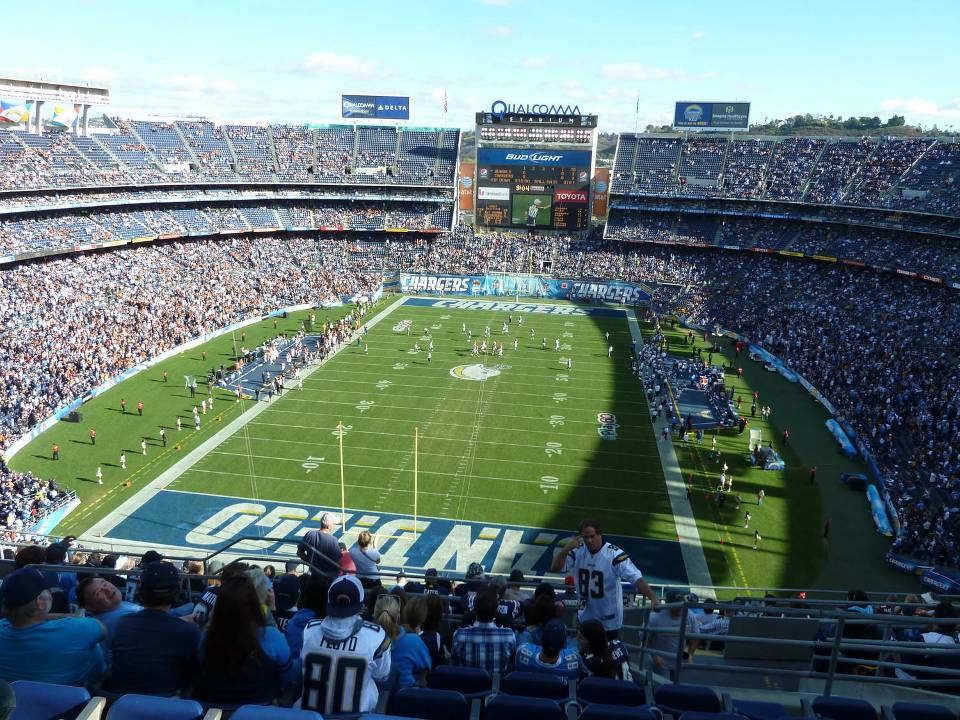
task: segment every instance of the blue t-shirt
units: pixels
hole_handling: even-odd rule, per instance
[[[395,676],[394,688],[398,689],[415,686],[415,674],[425,671],[429,671],[432,667],[431,655],[426,645],[419,635],[408,632],[401,627],[401,634],[391,643],[391,664],[392,672]]]
[[[160,610],[146,608],[140,612],[125,615],[117,622],[111,633],[112,642],[111,647],[112,662],[110,675],[105,686],[110,692],[164,695],[172,695],[190,686],[197,671],[200,631],[192,624]]]
[[[124,616],[141,611],[143,608],[138,605],[124,601],[122,601],[118,607],[112,610],[106,612],[91,616],[103,623],[106,628],[108,633],[107,644],[108,646],[113,637],[118,621]]]
[[[581,674],[579,653],[569,648],[562,649],[555,663],[546,663],[539,657],[543,647],[530,643],[524,643],[517,648],[515,666],[517,670],[546,673],[560,676],[575,681]]]
[[[13,628],[8,620],[0,620],[0,679],[10,682],[17,680],[27,680],[67,685],[82,685],[99,679],[107,669],[101,642],[104,638],[103,626],[95,619],[70,617],[51,620],[21,629]]]
[[[316,618],[316,614],[313,610],[307,609],[300,609],[287,621],[284,633],[290,652],[291,656],[297,662],[299,662],[303,643],[303,636],[306,625],[312,620]]]

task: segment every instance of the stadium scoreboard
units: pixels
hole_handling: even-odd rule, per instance
[[[581,231],[589,229],[591,216],[590,193],[596,142],[597,116],[579,115],[554,115],[477,113],[477,142],[475,220],[481,226],[532,230]]]

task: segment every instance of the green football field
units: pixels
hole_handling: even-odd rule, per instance
[[[625,319],[538,315],[515,316],[509,324],[509,313],[402,306],[370,331],[363,346],[350,345],[305,381],[303,390],[290,390],[170,485],[171,489],[338,507],[341,501],[338,424],[342,423],[346,506],[377,512],[414,514],[414,432],[418,434],[417,513],[422,515],[549,528],[572,528],[586,516],[600,516],[610,532],[673,539],[675,532],[642,389],[630,375],[627,361],[630,336]],[[504,342],[504,357],[473,356],[464,326],[482,341],[485,328],[490,327],[491,341]],[[598,432],[598,413],[615,414],[617,439],[603,440]],[[608,360],[606,332],[620,357]],[[568,370],[562,358],[573,360]]]
[[[84,502],[56,530],[80,535],[108,517],[106,537],[181,546],[186,533],[232,502],[251,501],[272,519],[283,518],[291,535],[303,532],[289,508],[340,508],[341,502],[339,424],[343,426],[343,472],[347,512],[474,523],[473,538],[507,527],[571,531],[585,516],[599,519],[606,533],[645,540],[632,546],[643,569],[660,578],[684,578],[674,519],[644,394],[627,367],[631,335],[626,316],[539,314],[506,312],[408,305],[395,308],[374,325],[360,346],[348,346],[306,378],[303,389],[291,389],[271,402],[237,401],[226,389],[214,388],[215,410],[205,415],[199,432],[192,427],[192,400],[178,379],[187,374],[203,376],[211,365],[231,361],[233,337],[226,335],[146,370],[84,405],[84,423],[58,423],[13,458],[13,469],[28,469],[77,490]],[[912,581],[883,567],[884,540],[873,534],[863,500],[837,485],[836,473],[863,469],[838,455],[823,425],[824,411],[796,386],[749,363],[736,392],[749,398],[755,389],[777,408],[770,422],[754,421],[785,457],[788,470],[770,474],[746,466],[744,437],[721,433],[717,458],[704,447],[674,443],[713,583],[734,586],[906,588]],[[733,469],[745,505],[738,511],[713,504],[710,491],[724,461]],[[299,327],[305,314],[292,314],[289,318],[252,323],[235,339],[249,346]],[[465,328],[481,341],[488,325],[492,340],[504,343],[504,357],[473,356]],[[156,497],[141,496],[150,482],[173,469],[173,479]],[[834,519],[830,547],[820,539],[825,516]],[[812,488],[806,481],[807,467],[818,464],[821,482]],[[787,424],[793,433],[791,447],[782,447],[778,435]],[[393,297],[371,309],[367,321],[385,312]],[[669,332],[673,352],[682,352],[679,330]],[[62,446],[62,460],[48,459],[52,441]],[[349,308],[320,312],[320,319],[335,319]],[[98,445],[88,444],[88,427],[98,428]],[[752,549],[755,527],[764,534],[760,549]],[[758,488],[766,490],[764,507],[754,505]],[[129,468],[121,470],[116,458],[125,449]],[[92,481],[97,466],[104,471],[104,485]],[[139,399],[146,404],[143,417],[132,411]],[[148,456],[138,452],[140,438],[147,438]],[[167,430],[167,447],[158,438],[159,425]],[[751,510],[751,527],[744,528],[744,509]],[[128,412],[119,412],[120,398],[127,399]]]

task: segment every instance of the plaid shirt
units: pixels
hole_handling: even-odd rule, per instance
[[[504,672],[511,669],[516,648],[516,636],[513,630],[496,626],[493,622],[486,623],[476,622],[474,625],[458,629],[454,634],[452,652],[454,664],[485,669],[492,674]]]

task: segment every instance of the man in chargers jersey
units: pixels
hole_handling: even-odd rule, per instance
[[[623,621],[623,594],[621,581],[631,582],[640,593],[648,598],[655,611],[659,607],[659,601],[625,551],[603,540],[598,521],[588,519],[581,522],[578,535],[571,539],[562,550],[553,558],[551,572],[562,572],[574,578],[578,593],[580,605],[578,616],[581,623],[593,619],[600,620],[610,638],[616,638]]]
[[[364,604],[364,590],[359,580],[353,575],[344,575],[334,580],[328,591],[327,617],[309,622],[304,629],[302,650],[303,694],[294,707],[313,710],[325,715],[337,713],[366,713],[374,710],[380,697],[376,683],[387,678],[391,668],[390,640],[381,626],[363,620],[361,614]]]

